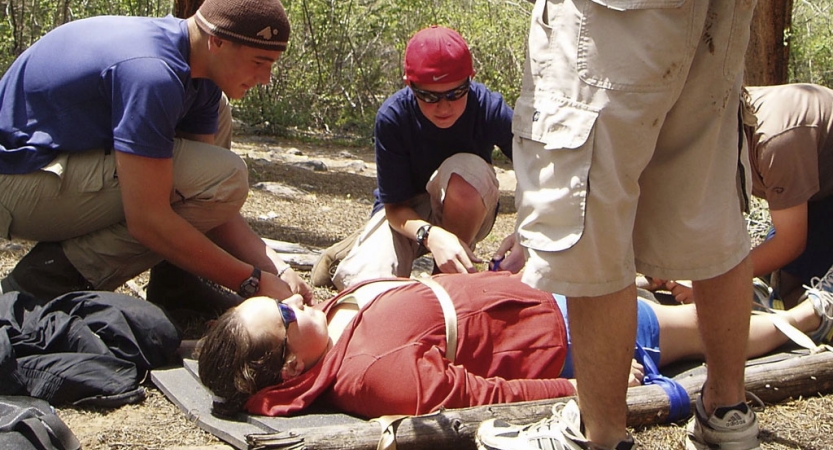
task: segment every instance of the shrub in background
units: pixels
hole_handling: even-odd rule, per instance
[[[406,43],[413,33],[434,23],[457,29],[469,43],[474,59],[477,80],[505,96],[510,105],[515,103],[520,87],[531,3],[523,0],[282,0],[294,27],[289,47],[275,67],[271,84],[251,90],[244,99],[234,102],[235,117],[261,133],[318,139],[331,138],[367,144],[372,134],[376,110],[384,99],[403,86],[401,61]],[[47,31],[67,21],[102,14],[160,16],[172,13],[173,0],[84,0],[76,4],[69,0],[0,0],[0,70],[5,70],[15,57]],[[792,29],[785,37],[791,44],[790,80],[833,86],[833,0],[805,0],[794,4]]]
[[[239,119],[273,134],[313,132],[317,135],[371,137],[376,112],[384,99],[402,87],[402,59],[409,36],[432,23],[457,29],[469,43],[475,63],[476,79],[504,95],[513,104],[518,93],[531,4],[524,1],[481,0],[477,1],[427,0],[397,1],[385,0],[288,0],[283,3],[294,26],[289,47],[276,67],[273,82],[235,104]]]

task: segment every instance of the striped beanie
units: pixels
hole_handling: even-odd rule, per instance
[[[202,30],[211,35],[239,44],[266,50],[279,51],[286,51],[290,30],[290,24],[280,0],[205,0],[196,13],[195,18],[196,23]]]

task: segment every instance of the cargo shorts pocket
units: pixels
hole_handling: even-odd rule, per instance
[[[728,81],[734,81],[742,70],[744,66],[746,50],[750,38],[752,17],[757,1],[737,1],[732,3],[728,6],[733,7],[731,24],[729,32],[727,48],[723,66],[724,72],[724,78]]]
[[[698,43],[701,30],[694,26],[695,15],[693,11],[695,1],[686,2],[681,0],[627,1],[576,0],[576,5],[581,9],[583,18],[578,35],[576,69],[582,80],[591,85],[606,89],[612,89],[633,92],[660,92],[667,89],[683,77]]]
[[[679,8],[688,0],[590,0],[593,2],[611,9],[620,11],[644,9]]]
[[[526,247],[542,251],[558,251],[573,247],[584,232],[588,179],[593,151],[594,128],[599,112],[589,106],[558,97],[530,96],[520,96],[516,104],[513,122],[513,131],[516,140],[515,167],[518,186],[516,202],[518,206],[518,229],[520,241]]]

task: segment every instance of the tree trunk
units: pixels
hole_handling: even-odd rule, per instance
[[[793,0],[759,0],[755,10],[752,23],[750,40],[746,55],[746,62],[745,85],[756,86],[785,84],[788,80],[789,42],[785,35],[791,24]]]
[[[203,2],[203,0],[175,0],[173,9],[174,11],[174,16],[180,18],[188,18],[196,13],[199,8]]]

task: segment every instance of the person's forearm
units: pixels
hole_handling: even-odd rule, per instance
[[[261,237],[254,232],[243,217],[238,213],[227,222],[211,230],[207,234],[215,243],[238,259],[262,270],[260,282],[257,295],[264,295],[280,299],[284,299],[293,294],[300,294],[306,304],[312,304],[313,294],[308,285],[292,270],[290,265],[281,259],[279,255],[266,244]]]
[[[768,274],[785,266],[800,256],[806,247],[807,235],[807,202],[784,209],[770,209],[770,213],[772,225],[777,232],[770,238],[751,250],[750,257],[753,267],[753,276],[760,276]]]
[[[417,230],[428,222],[422,219],[413,208],[405,204],[385,204],[386,217],[392,229],[410,239],[415,240]]]
[[[171,209],[165,211],[156,211],[151,214],[144,214],[127,222],[129,231],[139,242],[165,259],[191,273],[237,291],[241,282],[251,275],[252,265],[240,260],[221,248]]]
[[[202,232],[173,210],[169,198],[174,189],[174,175],[173,160],[164,158],[155,159],[116,151],[116,160],[126,224],[130,233],[138,242],[170,262],[193,274],[207,279],[236,291],[240,288],[241,283],[253,274],[253,265],[239,259],[217,245]],[[283,294],[290,292],[285,288]]]
[[[465,243],[460,240],[457,235],[439,226],[432,226],[428,234],[423,236],[423,245],[432,254],[436,268],[445,273],[455,273],[476,272],[477,268],[473,264],[482,262]],[[397,232],[414,241],[417,240],[417,233],[420,227],[431,224],[424,220],[409,206],[402,204],[398,205],[386,205],[386,216],[392,228]]]
[[[271,273],[278,273],[289,265],[281,259],[276,252],[269,247],[251,228],[241,214],[237,214],[235,217],[223,224],[209,231],[207,235],[212,241],[238,259]]]
[[[799,242],[788,242],[784,239],[779,240],[778,233],[772,238],[753,248],[750,253],[750,259],[753,265],[753,276],[763,276],[781,268],[788,264],[800,256],[804,249],[803,243]]]

